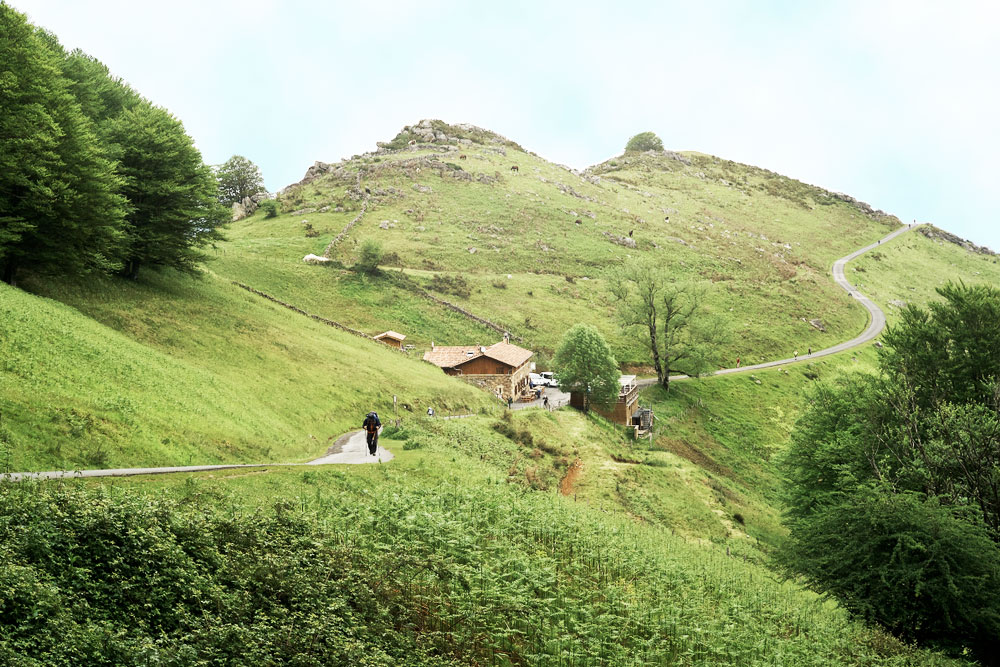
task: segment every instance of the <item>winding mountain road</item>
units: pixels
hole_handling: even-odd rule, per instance
[[[885,314],[880,307],[860,292],[847,279],[845,275],[846,264],[864,253],[879,247],[882,243],[890,241],[900,235],[918,227],[920,225],[906,225],[892,232],[875,243],[861,248],[834,262],[832,269],[834,281],[859,302],[870,314],[869,326],[858,336],[852,339],[809,354],[751,365],[718,370],[705,375],[721,375],[748,372],[831,355],[857,347],[874,339],[881,333],[886,324]],[[650,386],[657,383],[657,378],[644,378],[636,381],[638,386]],[[671,375],[670,381],[689,379],[687,375]]]
[[[62,479],[108,477],[194,472],[246,468],[267,468],[338,464],[358,464],[387,462],[394,458],[392,453],[379,446],[375,457],[368,454],[363,430],[342,434],[324,456],[305,463],[229,464],[143,468],[128,468],[5,473],[0,475],[0,481],[18,481],[28,479]],[[861,345],[872,340],[880,334],[886,323],[884,312],[873,302],[857,290],[845,277],[845,266],[849,261],[916,227],[909,224],[894,231],[873,244],[864,247],[834,262],[832,271],[834,280],[869,311],[871,317],[869,325],[862,334],[848,341],[796,358],[789,358],[740,367],[719,370],[707,375],[720,375],[746,372],[788,364],[838,353]],[[657,383],[656,378],[645,378],[637,381],[638,386],[650,386]],[[671,381],[687,379],[686,375],[671,376]]]

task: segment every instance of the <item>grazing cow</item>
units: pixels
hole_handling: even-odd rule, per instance
[[[665,222],[669,222],[669,216],[666,216],[664,219]]]
[[[513,165],[510,167],[510,171],[513,172],[519,172],[519,168],[517,165]]]
[[[408,143],[409,146],[415,146],[417,142],[415,141],[417,140],[410,140]]]
[[[461,160],[465,160],[467,159],[467,155],[465,154],[460,154],[459,159]]]
[[[582,223],[583,222],[579,219],[576,219],[575,222],[576,225],[581,225]]]

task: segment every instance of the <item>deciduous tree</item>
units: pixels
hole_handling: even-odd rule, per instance
[[[669,389],[670,374],[676,370],[690,376],[700,375],[710,368],[717,357],[719,347],[727,337],[725,329],[719,319],[708,316],[702,306],[702,290],[696,284],[674,281],[650,258],[638,258],[610,271],[608,278],[608,288],[616,305],[620,322],[626,328],[638,328],[646,339],[658,381],[665,389]]]
[[[262,174],[258,166],[244,156],[235,155],[215,169],[218,182],[219,200],[226,207],[264,190]]]
[[[584,406],[585,412],[592,405],[610,405],[616,400],[620,389],[619,381],[620,371],[607,343],[598,330],[591,325],[577,324],[567,331],[564,335],[554,360],[558,373],[560,386],[566,390],[581,392],[585,396]]]
[[[109,140],[115,144],[120,173],[124,179],[123,193],[129,201],[128,242],[123,273],[134,280],[143,266],[168,267],[195,274],[198,264],[208,257],[198,248],[222,238],[219,227],[227,221],[226,210],[218,203],[216,182],[211,169],[203,163],[199,152],[179,121],[166,111],[144,100],[110,122]]]
[[[88,118],[83,114],[60,70],[60,53],[53,48],[53,38],[34,29],[23,16],[5,4],[0,4],[0,106],[4,110],[0,114],[0,278],[14,284],[20,268],[27,266],[38,272],[69,274],[114,268],[122,245],[123,199],[115,193],[120,184]]]

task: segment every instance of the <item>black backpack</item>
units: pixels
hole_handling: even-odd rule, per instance
[[[381,425],[379,418],[376,412],[372,411],[366,417],[363,423],[363,428],[367,429],[370,423],[374,426],[375,429],[379,428]]]

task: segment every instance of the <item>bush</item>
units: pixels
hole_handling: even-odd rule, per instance
[[[952,649],[964,645],[973,647],[979,656],[994,655],[1000,644],[1000,553],[981,524],[972,522],[958,510],[941,505],[936,499],[924,499],[914,493],[899,493],[868,486],[807,520],[798,521],[792,532],[793,544],[787,559],[821,589],[834,593],[851,612],[869,621],[874,621],[909,639],[935,642]]]
[[[354,266],[354,270],[362,273],[373,274],[378,274],[378,267],[381,262],[383,254],[381,243],[373,239],[367,239],[361,245],[357,262]]]
[[[651,150],[660,151],[664,150],[663,144],[660,138],[652,132],[648,131],[633,136],[628,142],[625,148],[626,152],[643,152]]]
[[[273,199],[268,199],[263,201],[259,205],[258,210],[264,212],[264,219],[277,217],[280,212],[280,205],[278,201]]]
[[[435,274],[431,279],[429,283],[429,288],[435,291],[443,293],[450,294],[464,298],[468,298],[471,294],[471,287],[464,276],[458,275],[451,277],[439,274]]]

